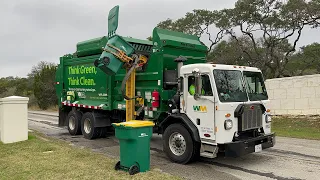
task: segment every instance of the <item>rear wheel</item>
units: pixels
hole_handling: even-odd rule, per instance
[[[115,169],[116,171],[121,169],[120,161],[118,161],[115,166]]]
[[[81,129],[82,133],[86,139],[94,139],[100,136],[101,134],[101,132],[100,128],[96,127],[95,128],[94,118],[93,114],[90,112],[88,112],[84,114],[81,121]]]
[[[186,164],[190,162],[196,157],[196,153],[198,152],[197,148],[198,148],[197,144],[192,138],[188,130],[181,124],[171,124],[166,128],[164,133],[163,136],[163,148],[167,156],[174,162],[182,164]]]
[[[81,133],[81,123],[82,113],[78,111],[70,111],[67,117],[68,130],[70,135],[80,135]]]
[[[140,171],[138,166],[134,165],[129,168],[129,173],[130,175],[134,175],[138,173],[140,172],[138,171]]]

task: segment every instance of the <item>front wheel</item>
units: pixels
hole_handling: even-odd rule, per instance
[[[188,130],[181,124],[171,124],[166,128],[164,133],[163,136],[163,149],[168,157],[174,162],[182,164],[186,164],[193,160],[195,158],[197,151],[197,147]]]

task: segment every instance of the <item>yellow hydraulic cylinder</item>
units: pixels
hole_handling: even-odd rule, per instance
[[[135,70],[133,70],[126,83],[126,96],[129,97],[135,97]],[[130,99],[132,100],[126,100],[126,121],[129,121],[134,120],[135,106],[135,99]],[[127,72],[128,74],[128,69]]]

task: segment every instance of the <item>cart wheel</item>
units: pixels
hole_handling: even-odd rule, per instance
[[[118,161],[115,166],[115,170],[120,170],[120,161]]]
[[[129,170],[129,174],[132,175],[139,173],[139,171],[140,171],[138,166],[134,165],[130,167]]]

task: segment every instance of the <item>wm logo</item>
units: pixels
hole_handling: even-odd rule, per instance
[[[207,107],[205,106],[196,106],[194,105],[193,107],[194,111],[199,112],[207,112]]]

